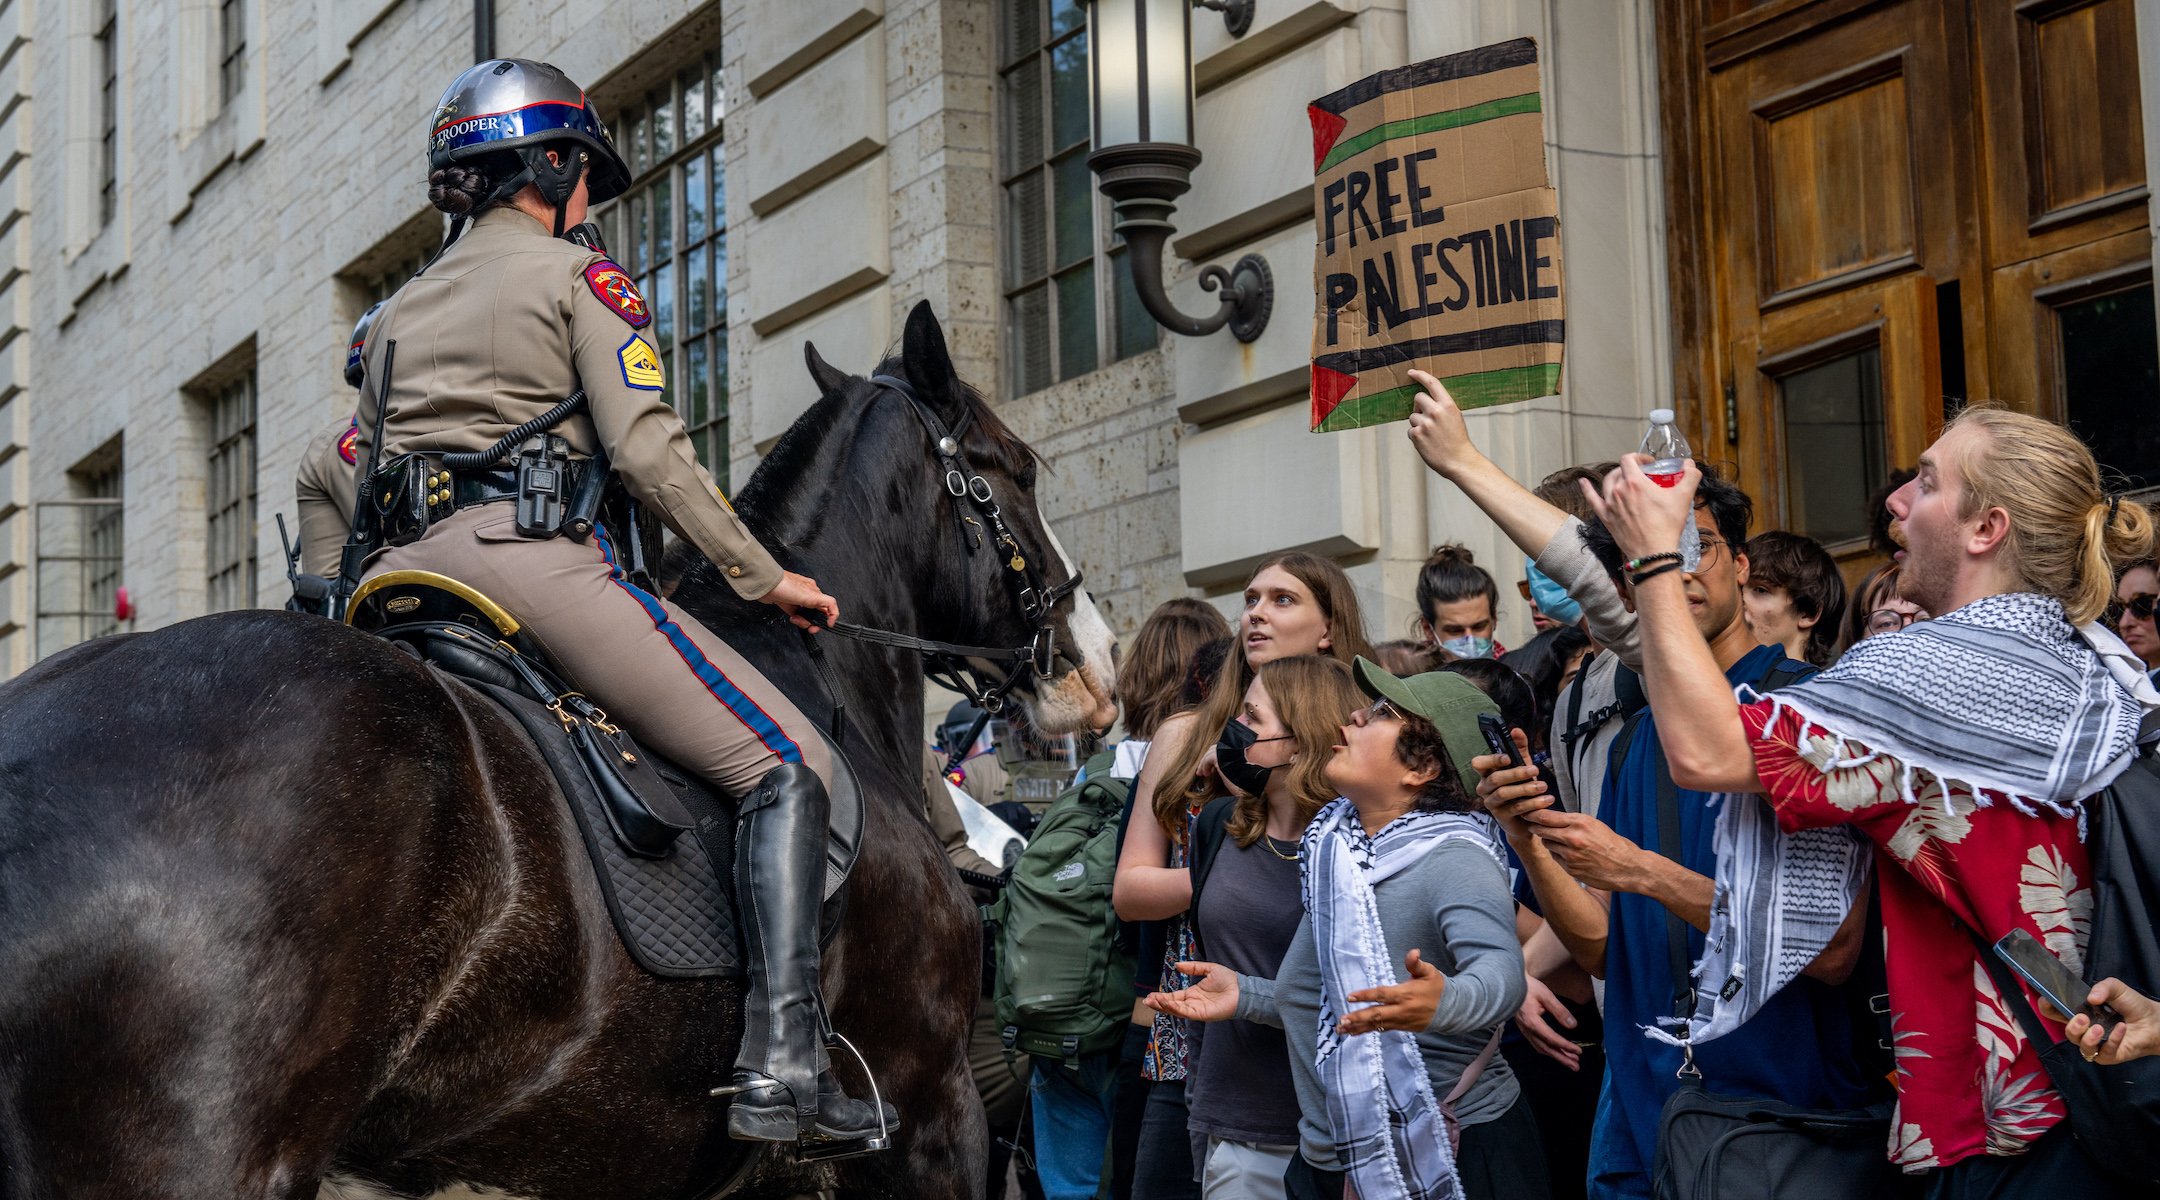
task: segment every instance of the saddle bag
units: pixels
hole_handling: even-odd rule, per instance
[[[654,859],[669,857],[680,834],[694,827],[691,814],[657,771],[652,758],[582,694],[562,688],[542,669],[510,646],[454,624],[434,622],[382,629],[380,634],[414,646],[424,659],[440,662],[455,673],[505,687],[544,705],[562,724],[598,797],[614,837],[631,854]]]

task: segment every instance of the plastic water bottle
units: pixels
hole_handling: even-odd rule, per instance
[[[1661,486],[1671,488],[1678,484],[1692,455],[1691,449],[1675,423],[1675,413],[1670,409],[1656,409],[1649,414],[1650,428],[1640,446],[1640,453],[1651,460],[1643,469],[1646,475]],[[1700,535],[1692,520],[1683,530],[1678,550],[1682,557],[1682,570],[1692,572],[1699,568],[1701,555]]]

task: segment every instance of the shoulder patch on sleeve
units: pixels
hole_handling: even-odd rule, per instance
[[[634,389],[660,391],[664,389],[664,375],[658,358],[642,337],[633,335],[618,351],[624,384]]]
[[[632,327],[642,329],[650,323],[652,318],[649,306],[623,268],[608,259],[602,259],[585,268],[584,276],[594,295]]]
[[[358,432],[356,415],[351,426],[340,436],[336,444],[338,453],[347,465],[357,465],[357,442]]]

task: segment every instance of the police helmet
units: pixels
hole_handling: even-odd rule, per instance
[[[431,128],[428,163],[431,171],[478,159],[512,157],[520,168],[514,172],[487,171],[495,187],[482,203],[505,200],[529,183],[537,184],[544,201],[560,210],[567,204],[581,174],[588,172],[589,202],[597,204],[620,195],[628,185],[630,172],[613,145],[600,116],[579,87],[553,65],[522,59],[496,59],[477,64],[461,73],[441,97]],[[560,150],[567,141],[583,153],[570,153],[559,167],[550,164],[545,150],[551,145]]]
[[[343,377],[350,386],[357,388],[362,386],[364,378],[363,352],[367,336],[377,316],[387,301],[378,301],[360,317],[352,331]]]

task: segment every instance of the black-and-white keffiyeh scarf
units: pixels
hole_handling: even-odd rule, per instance
[[[1461,1191],[1444,1119],[1414,1033],[1392,1030],[1346,1037],[1336,1030],[1349,993],[1402,982],[1379,919],[1374,886],[1411,866],[1444,841],[1459,838],[1475,842],[1505,868],[1506,858],[1497,823],[1485,813],[1411,812],[1368,837],[1351,802],[1339,798],[1319,812],[1301,840],[1301,883],[1323,980],[1315,1060],[1324,1084],[1338,1158],[1361,1200],[1453,1200]]]
[[[1765,697],[1777,709],[1789,708],[1839,747],[1825,770],[1862,766],[1881,758],[1890,760],[1902,799],[1915,804],[1915,770],[1970,789],[1978,805],[2003,800],[2031,816],[2041,807],[2084,823],[2082,800],[2106,787],[2131,761],[2144,713],[2160,707],[2160,697],[2136,655],[2103,625],[2069,626],[2059,600],[2032,593],[2005,593],[1973,602],[1947,615],[1863,640],[1827,671]],[[1704,956],[1695,968],[1697,1005],[1684,1041],[1705,1042],[1737,1028],[1820,954],[1865,884],[1870,856],[1864,838],[1849,825],[1784,834],[1762,796],[1729,795],[1718,797],[1716,889]],[[1652,1029],[1648,1035],[1670,1043],[1684,1040]]]
[[[2005,593],[1977,600],[1947,615],[1861,641],[1826,671],[1767,698],[1835,738],[1861,743],[1871,754],[1832,767],[1855,766],[1881,755],[1896,761],[1902,799],[1914,803],[1913,770],[2006,800],[2028,815],[2043,806],[2066,818],[2079,812],[2079,801],[2107,786],[2131,762],[2146,698],[2160,702],[2126,645],[2099,624],[2071,627],[2058,600],[2034,593]]]

